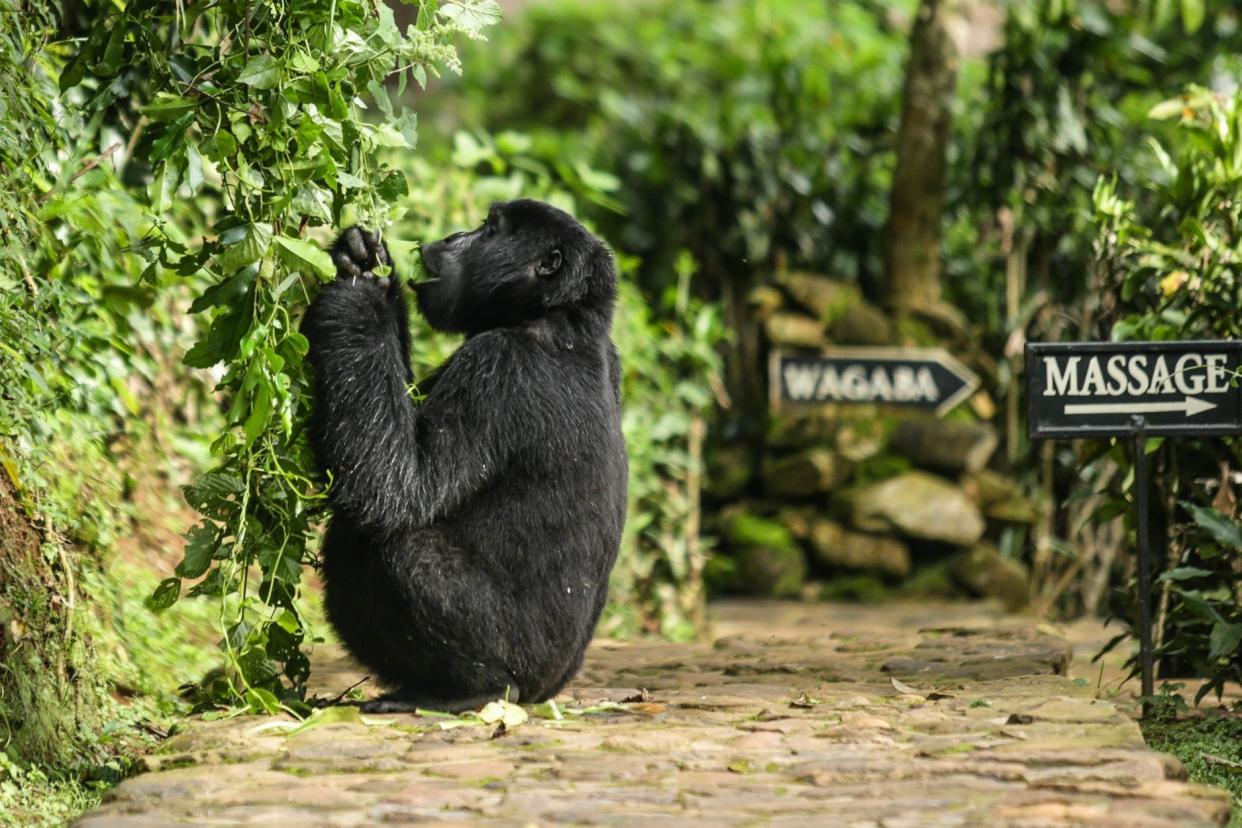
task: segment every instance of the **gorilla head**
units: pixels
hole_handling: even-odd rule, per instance
[[[617,279],[607,247],[568,214],[547,204],[527,199],[493,204],[483,225],[474,231],[457,233],[421,247],[421,256],[430,278],[414,285],[421,313],[437,329],[470,334],[538,319],[550,310],[569,306],[610,307]]]

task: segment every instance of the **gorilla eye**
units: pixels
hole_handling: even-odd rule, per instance
[[[553,249],[541,259],[537,267],[538,276],[548,276],[554,274],[560,269],[562,262],[562,255],[560,249]]]

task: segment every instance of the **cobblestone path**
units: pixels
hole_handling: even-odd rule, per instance
[[[103,806],[78,820],[81,827],[170,825],[340,826],[412,823],[491,825],[952,826],[1120,825],[1135,828],[1225,824],[1231,803],[1224,792],[1187,783],[1176,759],[1146,749],[1137,726],[1114,701],[1098,697],[1093,667],[1090,682],[1068,676],[1072,648],[1056,629],[962,605],[871,607],[749,603],[715,607],[713,643],[697,645],[597,642],[579,679],[558,699],[561,721],[537,716],[505,729],[494,723],[409,716],[360,717],[354,708],[334,708],[334,721],[293,731],[291,722],[257,716],[190,724],[149,761],[150,771],[122,783]],[[339,654],[316,660],[321,693],[338,693],[361,677]]]

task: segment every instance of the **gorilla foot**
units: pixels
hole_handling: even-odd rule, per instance
[[[512,703],[519,702],[519,693],[516,687],[512,687],[467,697],[451,698],[435,698],[413,691],[398,690],[362,704],[361,711],[365,713],[412,713],[419,709],[429,711],[447,713],[458,713],[467,711],[478,710],[490,702],[505,699]]]

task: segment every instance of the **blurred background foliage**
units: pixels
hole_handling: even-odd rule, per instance
[[[1022,601],[1053,617],[1115,613],[1126,623],[1134,602],[1129,457],[1106,443],[1027,444],[1021,419],[1021,347],[1026,340],[1238,337],[1241,17],[1225,0],[1050,0],[959,3],[939,254],[944,311],[892,317],[884,253],[912,21],[925,1],[551,0],[513,6],[503,21],[491,1],[195,3],[0,0],[0,672],[0,820],[22,825],[64,821],[131,769],[132,759],[188,711],[304,709],[309,650],[331,637],[319,614],[314,565],[323,491],[311,475],[301,426],[308,404],[297,319],[330,268],[319,249],[354,220],[381,226],[400,260],[415,256],[415,243],[478,223],[493,199],[543,197],[577,214],[613,245],[624,277],[614,336],[624,357],[625,430],[631,457],[631,515],[600,634],[697,636],[713,565],[722,588],[767,584],[777,594],[865,598],[979,592],[969,570],[984,558],[1019,581]],[[806,557],[808,501],[773,502],[763,470],[788,470],[784,432],[767,416],[765,366],[771,326],[756,314],[805,272],[840,287],[890,343],[948,346],[984,378],[984,395],[950,419],[995,430],[1002,445],[981,475],[942,484],[1005,487],[1004,516],[989,515],[983,544],[948,557],[941,544],[913,544],[913,574],[852,573]],[[1201,694],[1242,678],[1242,548],[1236,496],[1242,477],[1238,440],[1151,442],[1159,475],[1157,537],[1168,537],[1158,610],[1162,677],[1204,677]],[[914,462],[888,445],[894,424],[881,417],[824,437],[849,466],[834,485],[843,498],[911,472]],[[418,370],[437,364],[456,344],[414,322]],[[740,483],[728,497],[710,490],[735,470]],[[835,341],[845,341],[839,321],[821,320]],[[735,469],[707,461],[733,452]]]

